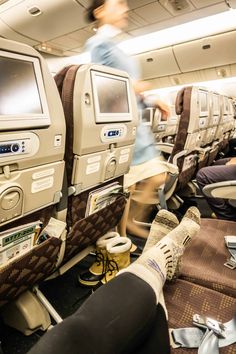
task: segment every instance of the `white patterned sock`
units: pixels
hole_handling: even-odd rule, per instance
[[[176,216],[172,213],[164,209],[161,209],[156,215],[154,220],[153,221],[151,226],[149,235],[146,242],[143,252],[145,252],[157,243],[172,230],[177,226],[178,226],[179,222]]]
[[[153,289],[156,295],[157,303],[159,302],[159,297],[166,279],[170,280],[174,278],[175,273],[178,268],[179,261],[184,251],[185,247],[196,234],[200,227],[200,214],[197,208],[193,207],[194,209],[189,210],[186,215],[178,226],[170,232],[154,246],[145,252],[134,262],[122,272],[126,271],[136,275],[148,283]],[[188,217],[191,216],[191,219]]]

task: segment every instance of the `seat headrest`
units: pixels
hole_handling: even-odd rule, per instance
[[[183,88],[179,91],[178,92],[176,97],[175,106],[175,110],[177,115],[180,115],[183,111],[183,102],[184,98],[183,100],[184,95],[185,87]]]
[[[66,75],[66,74],[71,67],[74,66],[73,64],[71,65],[69,65],[60,70],[54,77],[54,79],[56,83],[60,96],[62,96],[62,91],[63,87],[64,79]]]

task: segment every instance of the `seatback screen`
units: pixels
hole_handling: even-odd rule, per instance
[[[33,114],[42,114],[42,107],[41,103],[36,79],[34,69],[33,62],[26,61],[10,58],[0,56],[0,115],[10,115]]]
[[[208,111],[207,98],[207,93],[203,92],[200,92],[200,112],[203,113],[207,112]]]
[[[229,101],[228,97],[223,96],[225,97],[223,97],[224,103],[224,113],[228,113],[229,111]]]
[[[213,114],[219,114],[220,110],[220,107],[219,96],[215,94],[213,94]]]
[[[127,90],[127,85],[126,81],[99,75],[95,75],[95,82],[97,93],[99,105],[99,109],[100,113],[129,113],[129,108]]]
[[[123,122],[132,120],[129,79],[125,77],[93,71],[91,71],[92,75],[92,82],[93,94],[95,110],[95,119],[96,123]]]
[[[150,125],[150,126],[152,125],[153,117],[153,110],[148,108],[141,110],[141,122],[145,125]]]

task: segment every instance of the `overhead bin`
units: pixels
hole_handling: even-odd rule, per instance
[[[157,77],[161,77],[169,75],[177,74],[181,72],[176,61],[171,47],[166,48],[153,51],[140,54],[136,56],[137,59],[140,63],[142,74],[142,79],[149,79]]]
[[[178,64],[181,72],[185,72],[209,68],[209,67],[218,66],[235,63],[236,59],[236,48],[235,44],[236,40],[236,31],[233,31],[222,34],[177,45],[173,47],[174,54]]]
[[[55,1],[41,0],[36,0],[32,2],[31,0],[21,1],[22,2],[15,1],[15,5],[0,13],[0,19],[9,27],[20,34],[40,42],[44,42],[56,37],[61,36],[67,33],[75,31],[87,25],[84,15],[84,7],[77,2],[72,0],[57,0],[55,5]],[[4,30],[0,32],[2,36],[6,35]]]
[[[26,37],[21,35],[13,30],[8,26],[0,19],[0,32],[1,36],[6,38],[10,38],[15,41],[19,42],[23,42],[31,46],[38,44],[38,42]],[[1,14],[0,16],[1,18]]]

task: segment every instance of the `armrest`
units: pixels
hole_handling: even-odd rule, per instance
[[[173,149],[174,144],[168,143],[156,143],[155,145],[157,149],[165,153],[171,154],[171,153]]]
[[[203,190],[204,194],[209,197],[218,198],[222,198],[232,200],[236,200],[236,180],[233,180],[231,181],[220,182],[216,183],[210,184],[204,187]]]

